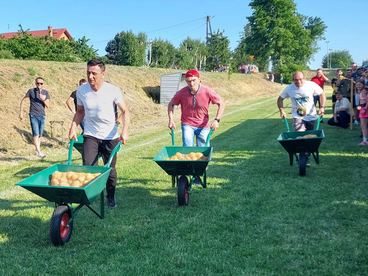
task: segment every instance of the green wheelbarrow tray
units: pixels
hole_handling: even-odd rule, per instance
[[[49,201],[57,203],[58,205],[65,204],[76,203],[88,205],[92,203],[101,193],[104,189],[111,170],[109,167],[91,166],[56,164],[24,179],[16,184],[22,187]],[[59,186],[50,186],[51,175],[56,171],[65,172],[74,171],[72,172],[95,173],[102,173],[100,175],[91,181],[85,186],[81,187]]]
[[[284,123],[287,131],[282,133],[278,136],[277,140],[288,153],[289,157],[290,165],[294,165],[293,164],[294,155],[299,165],[299,175],[304,176],[306,172],[307,161],[310,153],[318,165],[319,163],[319,147],[322,141],[325,137],[324,131],[320,128],[319,130],[321,118],[318,116],[316,125],[314,130],[309,130],[301,132],[290,131],[290,128],[286,119],[287,118],[283,118]]]
[[[56,164],[30,176],[20,181],[16,185],[22,187],[39,196],[47,200],[55,203],[55,208],[50,223],[50,239],[55,246],[64,245],[71,237],[75,216],[80,209],[85,206],[97,216],[102,219],[104,218],[104,191],[111,169],[111,163],[114,157],[121,148],[122,142],[119,142],[112,151],[108,160],[104,166],[85,166],[72,164],[72,154],[75,141],[71,140],[69,145],[68,158],[66,164]],[[56,171],[65,172],[74,171],[72,172],[95,173],[100,173],[100,175],[93,179],[86,185],[82,187],[58,186],[50,186],[51,175]],[[90,206],[94,200],[100,196],[100,212],[98,212]]]
[[[190,175],[199,176],[203,175],[210,160],[211,160],[213,148],[211,147],[185,147],[173,146],[169,146],[163,148],[154,158],[154,160],[167,174],[172,176],[181,175]],[[176,154],[178,152],[185,154],[192,152],[199,152],[206,156],[208,160],[166,160],[170,157]]]
[[[305,152],[318,152],[319,147],[322,141],[325,137],[323,130],[308,130],[310,131],[298,132],[285,132],[281,133],[277,139],[286,151],[290,154]],[[306,135],[311,135],[309,134],[316,135],[316,138],[300,138]]]

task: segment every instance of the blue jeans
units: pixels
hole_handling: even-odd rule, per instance
[[[40,116],[30,115],[30,122],[32,130],[32,135],[33,137],[38,136],[42,136],[44,128],[45,122],[45,116]]]
[[[194,146],[194,137],[196,137],[197,142],[197,146],[206,146],[206,140],[208,135],[210,131],[210,128],[201,128],[195,127],[188,125],[182,125],[182,136],[183,146]]]

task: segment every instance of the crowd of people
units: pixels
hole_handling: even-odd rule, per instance
[[[319,110],[318,114],[322,117],[325,112],[326,100],[325,91],[325,83],[329,83],[333,89],[332,98],[332,106],[333,116],[326,122],[332,126],[336,126],[344,128],[348,128],[351,124],[360,125],[362,141],[358,144],[364,146],[368,146],[368,110],[367,106],[368,80],[368,67],[359,67],[354,62],[349,69],[344,73],[342,69],[337,69],[334,77],[330,80],[324,73],[322,69],[317,69],[316,74],[310,80],[306,80],[302,72],[295,72],[293,75],[293,83],[287,86],[280,95],[277,102],[281,118],[286,116],[283,105],[283,100],[290,97],[292,104],[292,111],[294,130],[299,131],[303,131],[313,129],[314,124],[317,119],[317,107]]]

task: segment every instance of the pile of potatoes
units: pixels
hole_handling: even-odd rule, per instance
[[[168,158],[167,160],[193,160],[191,161],[204,160],[202,161],[208,160],[208,157],[203,154],[204,153],[198,152],[191,152],[187,154],[182,154],[184,153],[177,152],[176,154]]]
[[[65,172],[55,171],[51,176],[50,185],[53,186],[63,186],[78,187],[82,187],[89,183],[92,180],[99,176],[102,173],[95,173],[73,172]]]
[[[306,134],[308,135],[300,136],[296,137],[296,139],[308,139],[313,138],[317,138],[319,137],[315,134]]]

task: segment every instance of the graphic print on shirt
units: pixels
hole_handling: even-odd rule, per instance
[[[296,95],[295,100],[298,106],[297,109],[297,114],[300,116],[305,116],[306,114],[306,106],[308,101],[308,97]]]

